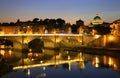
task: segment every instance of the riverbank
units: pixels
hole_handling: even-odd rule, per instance
[[[97,47],[87,47],[83,46],[81,47],[76,47],[68,48],[64,48],[65,51],[69,51],[80,52],[92,54],[106,55],[110,55],[113,56],[111,55],[119,56],[120,54],[120,49],[118,48],[111,48]]]
[[[0,77],[4,74],[8,73],[8,72],[12,71],[12,67],[14,66],[3,63],[0,63]]]

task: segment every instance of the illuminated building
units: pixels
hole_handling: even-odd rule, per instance
[[[111,34],[115,36],[120,36],[120,19],[115,21],[109,26],[112,28]]]
[[[0,34],[13,34],[18,33],[17,29],[18,30],[21,28],[17,26],[0,26]]]
[[[96,15],[93,19],[90,25],[89,24],[89,28],[91,28],[91,30],[90,30],[92,35],[94,35],[98,32],[92,28],[97,25],[102,25],[103,23],[103,21],[100,16],[99,17],[97,13]]]
[[[103,22],[100,16],[99,17],[97,13],[92,22],[92,25],[98,25],[103,24]]]

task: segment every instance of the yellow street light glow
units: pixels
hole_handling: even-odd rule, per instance
[[[0,54],[4,56],[5,52],[4,50],[0,50]]]
[[[109,41],[114,41],[115,38],[113,38],[115,37],[111,35],[108,37]]]
[[[11,57],[12,53],[12,50],[9,50],[9,54]]]
[[[0,34],[0,36],[83,36],[83,34]]]
[[[95,37],[97,40],[100,36],[101,35],[95,35]]]

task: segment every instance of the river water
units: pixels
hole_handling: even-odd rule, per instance
[[[13,70],[6,74],[0,77],[1,78],[120,78],[120,57],[115,55],[114,53],[109,55],[109,53],[107,53],[108,55],[101,54],[99,55],[95,53],[90,54],[83,52],[66,51],[62,50],[58,51],[54,50],[44,50],[44,52],[40,53],[30,54],[29,53],[27,57],[22,58],[14,64]]]

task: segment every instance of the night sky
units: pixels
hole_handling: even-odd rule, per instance
[[[120,0],[0,0],[0,22],[16,22],[18,18],[19,19],[22,21],[26,21],[31,20],[36,17],[42,19],[48,18],[52,19],[61,18],[65,20],[67,21],[65,22],[75,23],[76,20],[83,19],[81,20],[85,21],[85,24],[89,24],[93,19],[96,15],[98,12],[99,16],[103,19],[103,21],[109,22],[113,22],[115,20],[120,19]]]

